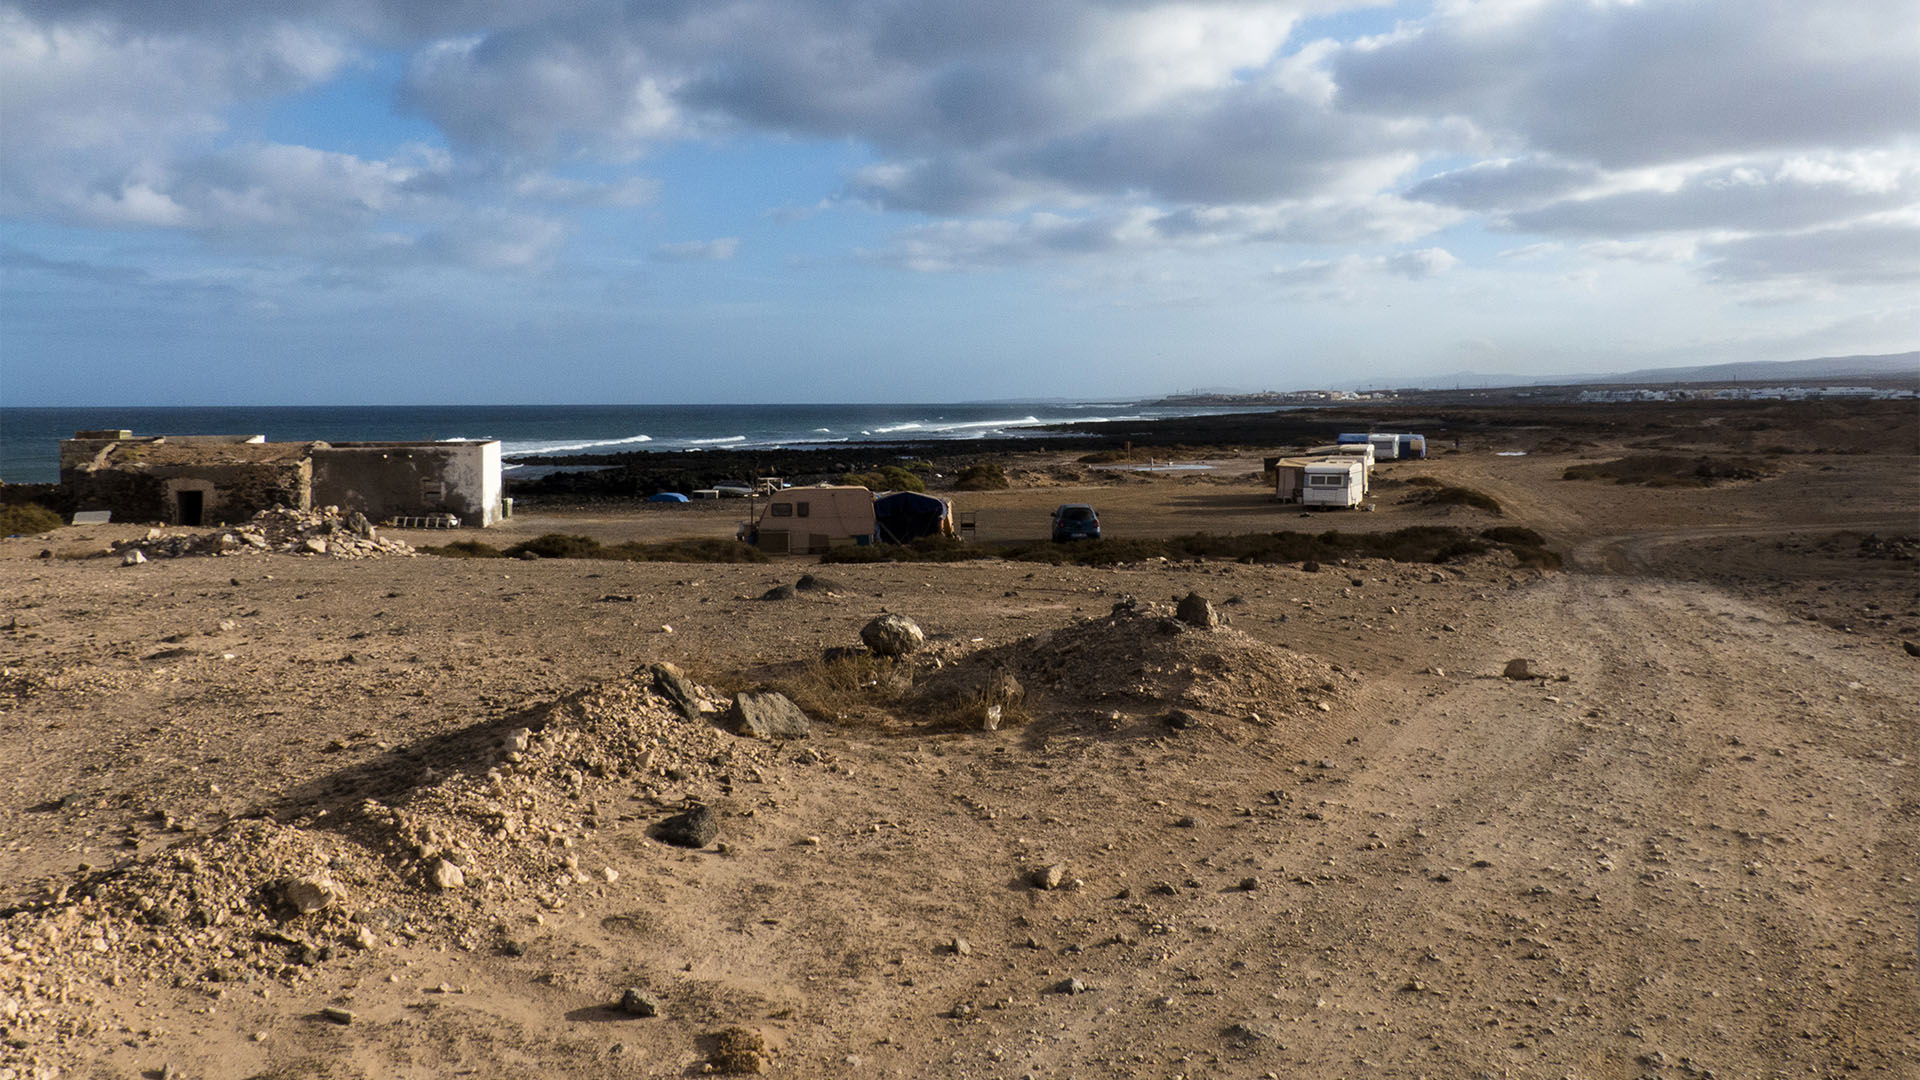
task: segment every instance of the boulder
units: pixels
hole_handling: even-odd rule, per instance
[[[863,627],[860,633],[861,639],[874,654],[884,657],[900,657],[916,651],[925,644],[925,634],[913,620],[897,614],[887,614],[873,620]]]
[[[760,599],[767,601],[776,601],[793,599],[797,593],[792,585],[780,584],[769,589],[761,595]]]
[[[727,715],[727,720],[734,733],[763,739],[800,738],[811,734],[811,723],[805,713],[782,694],[775,692],[743,692],[736,697]]]
[[[657,828],[657,837],[664,842],[687,848],[702,848],[713,842],[719,835],[719,826],[717,816],[710,807],[704,804],[697,804],[686,811],[662,821]]]
[[[1531,670],[1529,659],[1515,658],[1508,661],[1503,671],[1503,677],[1512,680],[1526,680],[1541,677]]]
[[[1182,622],[1202,629],[1213,629],[1223,625],[1226,620],[1213,606],[1210,601],[1195,592],[1190,592],[1179,601],[1176,611],[1176,617]]]

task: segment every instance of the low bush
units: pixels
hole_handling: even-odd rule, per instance
[[[463,540],[435,546],[422,545],[417,550],[423,553],[452,558],[500,558],[502,554],[499,549],[480,541]]]
[[[822,562],[945,562],[992,558],[1057,565],[1103,566],[1162,558],[1178,561],[1204,558],[1256,563],[1305,563],[1357,557],[1406,562],[1439,563],[1505,546],[1520,555],[1522,548],[1537,548],[1541,555],[1522,555],[1523,562],[1553,555],[1536,545],[1496,541],[1448,526],[1416,526],[1383,533],[1324,533],[1194,534],[1169,538],[1129,538],[1061,544],[1042,541],[999,545],[962,543],[954,540],[929,538],[906,545],[837,549],[822,556]]]
[[[601,558],[602,546],[598,540],[584,535],[550,533],[509,546],[503,554],[508,557],[516,558],[531,554],[541,558]]]
[[[502,551],[480,541],[460,541],[436,547],[421,547],[422,552],[453,558],[519,558],[529,553],[540,558],[573,558],[624,561],[735,563],[765,563],[770,557],[758,549],[740,542],[715,538],[692,538],[655,543],[629,542],[606,546],[592,537],[556,533],[543,535],[511,546]]]
[[[821,555],[822,563],[853,564],[884,562],[951,562],[987,559],[1002,557],[1002,548],[964,543],[954,538],[929,536],[920,538],[903,545],[884,544],[835,548]]]
[[[972,491],[1005,489],[1011,485],[1003,467],[997,464],[971,464],[962,468],[958,474],[954,485],[957,490]]]
[[[925,492],[925,481],[913,471],[899,466],[890,465],[871,472],[847,473],[840,479],[843,484],[865,487],[874,492],[899,491]]]
[[[1748,459],[1718,459],[1706,456],[1692,457],[1674,454],[1638,454],[1610,461],[1568,467],[1563,474],[1564,480],[1610,480],[1617,484],[1656,487],[1706,487],[1718,481],[1760,479],[1772,474],[1772,470],[1765,462]]]
[[[1499,543],[1513,545],[1544,546],[1545,540],[1540,534],[1529,528],[1518,526],[1499,526],[1485,529],[1480,532],[1481,537]]]
[[[0,507],[0,535],[30,535],[46,533],[58,528],[64,523],[59,514],[36,504],[21,504]]]
[[[1412,496],[1410,500],[1426,505],[1463,505],[1485,510],[1496,515],[1503,515],[1503,508],[1495,498],[1475,489],[1440,483],[1420,486],[1424,489]]]

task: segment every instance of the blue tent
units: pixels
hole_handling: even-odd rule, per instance
[[[925,536],[954,536],[950,504],[946,500],[920,493],[903,491],[890,493],[877,497],[874,502],[875,532],[877,540],[882,543],[904,544]]]
[[[646,501],[654,503],[686,503],[690,500],[684,494],[669,492],[661,492],[649,496]]]

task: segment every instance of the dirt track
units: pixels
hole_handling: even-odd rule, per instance
[[[761,567],[268,557],[175,560],[138,567],[30,558],[45,543],[8,541],[0,567],[15,609],[3,646],[9,693],[0,776],[0,903],[30,903],[0,933],[0,1064],[63,1063],[82,1076],[131,1077],[170,1063],[181,1076],[685,1075],[698,1072],[720,1027],[742,1025],[763,1035],[774,1075],[1043,1077],[1911,1075],[1920,1068],[1920,981],[1914,969],[1920,810],[1919,662],[1901,649],[1920,625],[1916,564],[1858,554],[1857,533],[1916,531],[1912,456],[1806,457],[1775,479],[1711,489],[1651,490],[1557,481],[1564,457],[1496,458],[1482,450],[1409,466],[1496,494],[1508,517],[1400,506],[1280,528],[1520,523],[1550,534],[1576,568],[1547,575],[1486,559],[1461,566],[1151,564],[1107,570],[1004,564]],[[1194,590],[1223,606],[1232,628],[1178,634],[1161,673],[1089,665],[1064,677],[1111,681],[1112,700],[1046,701],[1031,724],[989,733],[827,723],[804,743],[744,748],[729,766],[669,756],[637,780],[589,780],[549,850],[583,872],[549,904],[521,898],[480,860],[472,890],[356,895],[356,912],[406,908],[413,928],[276,975],[251,973],[217,951],[140,977],[146,928],[70,898],[41,907],[47,888],[222,842],[254,812],[320,837],[352,867],[380,867],[311,815],[313,806],[411,798],[408,750],[510,726],[528,705],[661,659],[723,688],[790,671],[886,608],[918,618],[945,656],[1097,624],[1123,595],[1162,603]],[[1144,483],[1041,486],[982,499],[1016,529],[1032,508],[1087,497],[1113,522],[1172,533],[1188,520],[1262,520],[1249,484],[1162,476]],[[648,828],[690,796],[720,808],[727,850],[681,851],[650,838]],[[1171,677],[1204,692],[1196,726],[1170,731],[1126,686]],[[1217,658],[1261,649],[1330,669],[1283,693]],[[778,603],[750,598],[811,569],[840,587]],[[658,996],[663,1016],[639,1020],[609,1007],[629,985]],[[1054,862],[1080,885],[1038,891],[1025,875]],[[1527,657],[1544,680],[1499,677],[1513,657]],[[275,916],[276,933],[309,934],[300,917]],[[319,1018],[326,1005],[355,1011],[347,1027]],[[93,947],[90,925],[127,933]]]

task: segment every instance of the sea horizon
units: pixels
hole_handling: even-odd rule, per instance
[[[867,442],[979,441],[1044,436],[1049,425],[1159,419],[1249,411],[1245,406],[1161,406],[1137,399],[1077,399],[1058,397],[964,402],[754,403],[663,405],[522,405],[72,406],[0,406],[0,482],[49,483],[58,481],[58,444],[80,430],[130,430],[136,435],[262,435],[269,441],[444,441],[498,439],[507,458],[599,453],[814,447]]]

